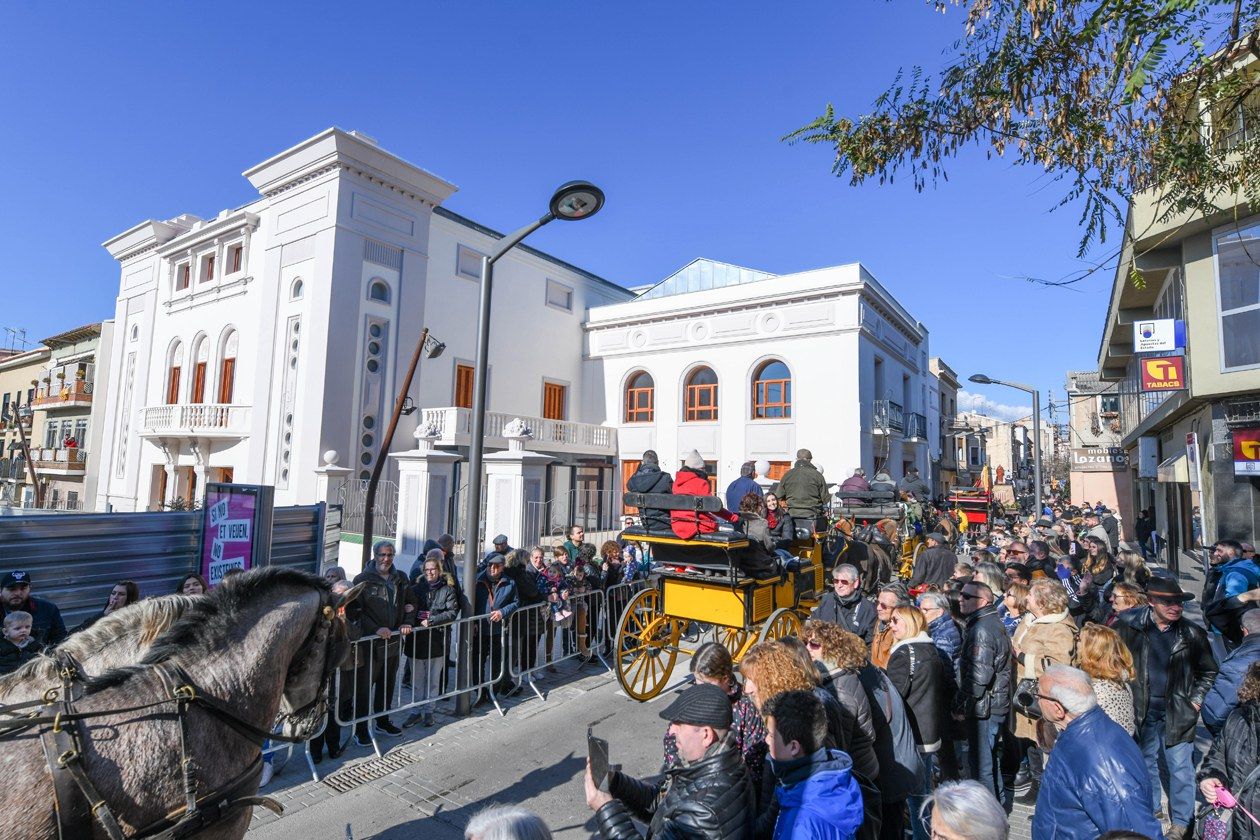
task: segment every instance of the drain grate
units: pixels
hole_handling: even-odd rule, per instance
[[[381,757],[347,767],[325,777],[322,783],[338,792],[346,792],[367,783],[384,777],[416,761],[416,757],[402,751],[396,751]]]

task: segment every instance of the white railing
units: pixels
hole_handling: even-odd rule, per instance
[[[231,436],[244,436],[248,434],[250,415],[250,406],[206,403],[202,404],[182,404],[151,406],[141,409],[140,426],[143,434]]]
[[[87,459],[87,454],[84,449],[77,447],[61,448],[39,447],[30,449],[32,458],[38,465],[56,465],[66,469],[83,469]]]
[[[540,450],[567,450],[607,454],[615,454],[617,450],[616,429],[601,425],[549,419],[504,412],[491,411],[486,414],[485,435],[488,441],[505,441],[504,429],[516,419],[522,420],[533,433],[533,448]],[[471,430],[471,410],[457,407],[423,409],[422,425],[432,424],[438,430],[439,444],[456,445],[466,444]]]

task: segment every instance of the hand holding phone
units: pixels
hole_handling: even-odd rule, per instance
[[[597,789],[603,792],[608,792],[610,771],[609,758],[609,746],[606,740],[593,735],[593,728],[588,726],[588,757],[590,765],[592,779]]]

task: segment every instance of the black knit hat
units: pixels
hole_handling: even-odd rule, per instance
[[[711,727],[715,729],[729,729],[732,724],[732,705],[726,692],[714,684],[699,684],[686,689],[665,709],[660,713],[660,717],[669,722]]]

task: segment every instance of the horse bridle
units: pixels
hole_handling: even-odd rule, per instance
[[[152,702],[124,708],[87,712],[75,708],[74,686],[85,684],[78,664],[66,653],[55,653],[62,685],[49,688],[38,701],[0,706],[0,714],[10,718],[0,721],[0,740],[39,726],[41,742],[54,784],[54,800],[60,840],[76,840],[90,835],[93,817],[111,840],[182,840],[208,828],[243,807],[263,806],[279,815],[284,808],[272,797],[243,795],[262,771],[262,752],[241,773],[224,784],[199,797],[197,793],[196,765],[189,750],[189,709],[195,705],[220,720],[239,735],[260,747],[268,740],[299,744],[313,737],[321,716],[314,716],[313,728],[294,735],[279,734],[253,725],[216,698],[203,691],[183,668],[169,661],[152,665],[168,695]],[[88,775],[82,761],[84,736],[81,722],[97,718],[170,707],[180,727],[180,767],[185,799],[185,805],[128,837]],[[320,633],[325,633],[323,674],[313,700],[298,709],[280,716],[291,720],[307,714],[326,700],[329,682],[338,665],[332,653],[341,640],[333,627],[340,619],[331,605],[323,603],[317,619],[298,650],[307,650]],[[304,668],[312,652],[291,664],[285,679]],[[37,709],[36,713],[14,716],[28,709]],[[37,713],[56,708],[52,714]]]

